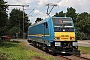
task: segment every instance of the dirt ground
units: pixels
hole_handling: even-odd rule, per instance
[[[90,40],[78,40],[78,43],[89,44],[90,44]]]
[[[33,56],[33,58],[32,56],[30,60],[45,60],[45,59],[35,56]]]
[[[86,58],[90,59],[90,54],[81,54],[81,56]]]

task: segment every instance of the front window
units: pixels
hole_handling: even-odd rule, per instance
[[[65,27],[72,27],[73,25],[72,26],[73,22],[70,18],[53,18],[53,22],[54,26]]]
[[[68,31],[73,32],[74,31],[73,22],[71,19],[72,18],[53,18],[52,21],[53,19],[54,31],[56,31],[61,32],[59,31],[67,32],[65,31],[70,32]]]

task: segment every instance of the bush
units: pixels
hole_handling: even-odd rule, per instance
[[[85,40],[89,39],[87,35],[85,33],[81,32],[77,31],[79,32],[76,32],[76,39],[79,40]]]

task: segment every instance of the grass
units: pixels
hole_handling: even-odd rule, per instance
[[[30,57],[36,56],[42,58],[46,60],[58,60],[55,58],[50,56],[46,56],[42,54],[35,51],[34,51],[27,46],[24,44],[26,43],[20,42],[21,43],[17,42],[19,43],[15,42],[5,41],[0,41],[0,60],[29,60],[32,58]]]
[[[82,54],[90,54],[90,47],[86,47],[80,46],[78,48]]]
[[[42,54],[32,50],[32,49],[25,45],[25,42],[17,42],[13,41],[15,42],[8,41],[4,41],[0,40],[0,60],[29,60],[33,57],[38,57],[45,60],[58,60],[58,59],[50,56],[46,56]],[[90,54],[90,47],[85,47],[79,46],[79,49],[82,54]]]

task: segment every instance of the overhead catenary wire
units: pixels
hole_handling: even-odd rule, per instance
[[[32,13],[34,10],[35,9],[32,9],[29,14],[26,15],[28,15]]]
[[[43,9],[43,10],[40,11],[42,12],[47,11],[45,10],[47,9]],[[36,14],[33,16],[39,16],[41,14]],[[34,8],[34,10],[35,10],[35,9]]]

